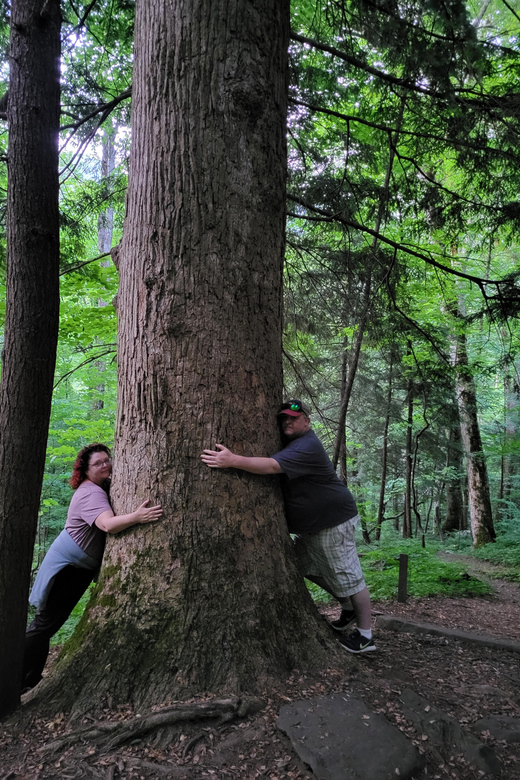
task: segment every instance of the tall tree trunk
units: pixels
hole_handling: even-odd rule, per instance
[[[415,526],[416,535],[420,532],[424,531],[422,523],[422,519],[419,510],[419,503],[417,499],[417,494],[415,478],[416,476],[419,448],[419,441],[421,436],[429,427],[428,420],[420,431],[418,431],[415,437],[415,443],[413,447],[413,453],[411,475],[410,483],[411,483],[412,508],[416,521],[416,528]]]
[[[393,354],[390,354],[390,361],[386,409],[386,413],[383,436],[382,463],[380,489],[375,540],[379,542],[381,535],[381,529],[385,511],[385,495],[388,460],[388,437],[390,414],[392,399],[393,359]]]
[[[465,334],[456,335],[455,367],[456,371],[456,386],[462,441],[465,453],[468,484],[468,494],[471,528],[474,548],[493,541],[496,536],[493,524],[490,495],[486,463],[482,445],[477,414],[477,401],[474,381],[469,367]]]
[[[112,189],[110,177],[115,167],[115,131],[111,127],[104,132],[102,145],[101,175],[104,186],[106,200],[109,201]],[[98,214],[98,250],[101,255],[111,251],[113,239],[114,209],[109,205]],[[95,388],[97,395],[92,402],[92,408],[99,411],[104,408],[104,402],[105,384],[103,380],[103,375],[106,370],[106,360],[99,360],[94,364],[101,376]],[[97,303],[100,308],[107,306],[107,302],[100,298]],[[111,259],[101,261],[102,266],[107,267],[111,266]]]
[[[443,533],[464,530],[466,523],[461,479],[462,465],[461,432],[459,419],[450,426],[448,438],[447,447],[446,465],[449,471],[447,479],[446,492],[446,514],[444,523],[442,527]]]
[[[500,500],[507,500],[511,494],[512,484],[513,480],[517,473],[517,460],[515,444],[518,434],[518,419],[519,397],[517,382],[513,379],[511,367],[508,367],[508,370],[504,377],[504,434],[503,455],[501,461],[501,475],[500,486],[497,498]],[[505,504],[501,504],[501,514]]]
[[[59,65],[60,49],[60,3],[56,0],[13,0],[11,10],[8,176],[7,281],[7,301],[2,375],[0,391],[0,716],[12,711],[19,701],[28,592],[44,465],[50,412],[58,330],[59,292],[58,134],[60,107]]]
[[[340,435],[340,447],[338,455],[339,465],[339,476],[345,486],[348,486],[347,456],[346,435],[345,426],[346,418],[343,418],[343,424],[338,427],[338,435]],[[347,376],[349,351],[345,347],[342,358],[341,381],[340,397],[342,406],[348,391],[349,397],[352,387],[351,385],[349,393],[347,387]]]
[[[113,498],[115,512],[126,510],[148,496],[164,505],[164,520],[152,526],[130,530],[108,544],[98,594],[70,644],[70,662],[53,681],[61,701],[82,708],[111,695],[113,702],[129,700],[143,705],[184,693],[260,690],[270,680],[284,678],[292,668],[313,668],[329,663],[335,647],[309,596],[294,563],[276,479],[232,471],[210,470],[199,461],[202,449],[221,441],[242,454],[268,455],[279,448],[275,411],[281,399],[281,306],[285,211],[288,0],[235,0],[216,4],[211,0],[142,0],[137,4],[133,106],[133,140],[126,222],[119,257],[120,272],[119,395]]]
[[[366,326],[371,305],[371,271],[369,270],[365,281],[362,314],[358,325],[354,347],[350,356],[350,361],[348,361],[348,355],[344,354],[342,365],[342,373],[346,381],[342,381],[340,410],[339,415],[337,433],[334,448],[334,452],[332,460],[334,467],[337,468],[338,463],[342,449],[346,452],[345,433],[346,418],[349,404],[359,363],[359,359]],[[349,364],[348,376],[345,375],[345,368],[348,362]],[[346,483],[346,463],[345,465],[345,485]]]
[[[115,167],[115,130],[111,127],[104,131],[102,146],[101,175],[106,195],[106,199],[109,203],[111,193],[113,189],[111,181],[111,176]],[[99,213],[98,220],[98,250],[100,254],[110,252],[112,246],[114,218],[114,209],[110,204]],[[105,267],[107,267],[111,260],[108,260]],[[101,264],[105,265],[105,261]]]
[[[403,538],[412,538],[412,490],[413,456],[412,448],[413,438],[413,409],[414,401],[413,394],[414,390],[412,380],[409,378],[407,392],[407,426],[406,439],[405,462],[405,493],[403,523],[402,534]]]

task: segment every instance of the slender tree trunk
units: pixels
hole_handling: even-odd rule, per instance
[[[386,409],[386,413],[383,436],[382,462],[380,490],[377,520],[376,534],[375,537],[376,541],[380,541],[382,522],[384,521],[385,505],[385,496],[388,460],[388,436],[392,396],[393,355],[391,353],[390,360]]]
[[[60,44],[60,3],[56,0],[13,0],[11,10],[8,176],[7,285],[7,303],[0,402],[0,716],[12,711],[19,701],[28,592],[43,473],[50,412],[58,330],[59,288],[58,138],[60,103],[59,70]]]
[[[416,520],[415,530],[416,534],[423,531],[422,519],[419,510],[419,503],[417,499],[416,481],[415,481],[417,469],[419,446],[419,442],[420,436],[428,429],[429,425],[428,423],[425,427],[418,432],[415,438],[415,444],[413,448],[413,452],[411,476],[411,481],[412,510]]]
[[[456,372],[456,385],[461,431],[461,436],[465,454],[468,483],[468,497],[473,545],[477,547],[495,540],[496,535],[494,529],[486,463],[481,440],[477,414],[477,400],[474,382],[469,368],[465,334],[459,334],[456,338],[455,366]]]
[[[340,435],[340,449],[338,454],[339,460],[339,476],[345,486],[348,486],[347,457],[346,434],[345,427],[346,417],[340,430],[338,427],[338,435]],[[347,395],[347,376],[349,352],[345,347],[342,358],[341,383],[340,399],[341,397],[341,404],[343,407],[343,401]],[[350,387],[350,393],[352,388]]]
[[[371,272],[369,271],[365,282],[362,313],[358,327],[354,347],[349,362],[347,354],[344,354],[342,370],[348,361],[349,367],[348,375],[345,382],[342,381],[342,391],[337,433],[332,461],[335,468],[337,467],[342,447],[346,454],[345,433],[346,418],[349,404],[359,363],[359,359],[365,331],[371,304]]]
[[[461,480],[462,466],[461,431],[460,424],[458,420],[450,427],[447,445],[447,455],[446,464],[449,470],[446,489],[446,512],[445,521],[442,528],[443,532],[447,533],[462,530],[465,526],[465,517],[462,486]]]
[[[403,524],[402,534],[403,538],[412,538],[412,490],[413,456],[412,448],[413,438],[413,408],[414,404],[413,391],[413,383],[410,378],[408,381],[407,402],[407,431],[406,435],[405,468],[405,494]]]
[[[101,169],[101,175],[104,185],[107,200],[109,200],[112,190],[111,177],[115,167],[115,130],[110,128],[103,134]],[[114,210],[110,204],[99,213],[98,220],[98,250],[100,254],[109,252],[112,247],[114,219]],[[111,260],[106,260],[107,268]]]
[[[423,397],[423,416],[425,424],[417,433],[415,436],[415,442],[413,446],[413,454],[411,472],[411,480],[410,478],[411,488],[412,508],[416,521],[416,535],[420,532],[424,531],[422,523],[422,519],[419,510],[419,503],[417,499],[416,481],[415,479],[417,470],[420,439],[423,434],[429,429],[430,424],[426,416],[426,399]],[[412,423],[413,421],[413,410],[412,412]]]
[[[518,388],[516,383],[513,379],[510,368],[504,377],[504,443],[503,447],[504,451],[501,461],[501,475],[500,486],[497,498],[501,500],[510,498],[513,480],[517,473],[517,457],[515,451],[515,443],[518,433],[518,419],[519,397]],[[502,503],[500,512],[501,514],[504,506]]]
[[[108,201],[112,189],[110,177],[115,167],[115,152],[114,131],[111,127],[103,136],[102,148],[101,175]],[[109,253],[112,247],[113,237],[114,209],[109,205],[98,214],[98,250],[100,254]],[[103,375],[106,370],[106,360],[99,360],[94,364],[100,375],[100,379],[95,388],[97,395],[92,402],[92,408],[98,411],[104,408],[104,402],[105,384],[103,380]],[[102,308],[108,305],[106,301],[100,298],[97,305]],[[111,259],[101,261],[101,266],[110,267]]]
[[[152,526],[135,528],[108,543],[98,594],[73,639],[53,685],[61,701],[81,709],[110,695],[113,702],[130,700],[142,705],[185,693],[260,690],[271,680],[285,678],[290,669],[324,667],[336,651],[296,569],[276,478],[208,468],[199,461],[202,449],[222,442],[241,454],[266,456],[280,448],[275,413],[281,398],[281,306],[285,216],[287,61],[289,0],[232,0],[216,4],[211,0],[143,0],[137,5],[133,105],[133,140],[126,222],[119,254],[119,391],[113,498],[115,512],[127,510],[148,496],[164,505],[164,520]]]

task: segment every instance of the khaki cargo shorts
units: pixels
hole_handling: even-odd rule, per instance
[[[320,577],[326,582],[332,594],[340,599],[361,592],[365,587],[365,583],[355,543],[355,529],[361,517],[356,516],[339,525],[326,529],[314,534],[300,534],[294,536],[294,543],[299,569],[305,578]]]

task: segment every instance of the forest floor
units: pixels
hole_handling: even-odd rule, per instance
[[[493,578],[498,574],[493,566],[469,557],[455,556],[468,565],[469,572],[489,581],[494,589],[490,596],[473,598],[442,597],[411,599],[405,604],[387,601],[374,603],[376,652],[353,657],[345,669],[332,668],[318,678],[294,673],[282,690],[262,696],[256,713],[234,722],[186,724],[147,740],[135,740],[111,750],[85,740],[51,752],[48,745],[71,728],[62,713],[50,719],[39,716],[37,710],[19,710],[0,732],[0,780],[33,780],[97,778],[101,780],[177,778],[202,779],[238,778],[245,780],[262,777],[271,780],[311,780],[314,776],[298,757],[287,738],[275,727],[279,708],[289,701],[348,691],[400,729],[424,756],[425,765],[418,778],[474,780],[485,775],[458,755],[443,758],[404,716],[400,696],[402,689],[410,688],[427,700],[430,706],[450,715],[494,750],[502,765],[502,779],[520,780],[520,741],[499,739],[487,729],[481,730],[472,725],[483,719],[512,718],[520,724],[520,655],[437,635],[394,632],[377,627],[378,613],[512,640],[520,644],[520,586]],[[104,718],[121,720],[136,714],[122,710],[100,714]],[[338,610],[322,607],[323,616],[334,619]]]

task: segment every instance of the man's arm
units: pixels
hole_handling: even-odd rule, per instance
[[[217,450],[213,451],[207,449],[201,454],[201,458],[204,463],[211,468],[235,468],[252,473],[265,475],[282,473],[282,469],[278,463],[274,458],[258,457],[248,457],[237,455],[222,445],[216,444]]]

